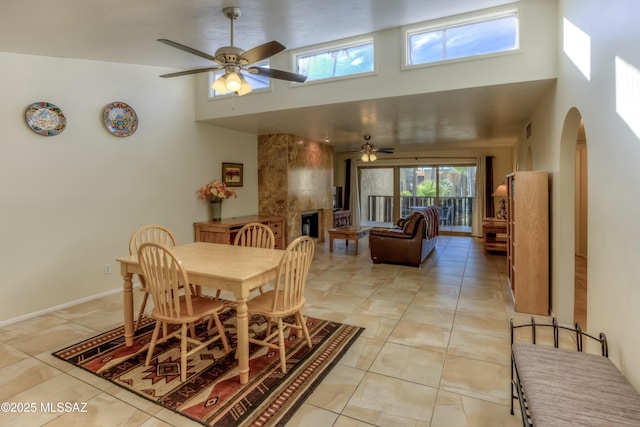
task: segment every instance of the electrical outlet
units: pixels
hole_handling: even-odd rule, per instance
[[[104,274],[111,274],[112,270],[111,272],[111,264],[105,264],[104,267]]]

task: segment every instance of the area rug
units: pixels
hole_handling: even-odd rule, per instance
[[[169,409],[207,426],[279,426],[285,424],[361,333],[363,328],[307,317],[307,324],[312,340],[312,348],[308,348],[304,337],[289,336],[286,341],[287,373],[281,374],[278,351],[250,344],[250,379],[244,386],[239,383],[237,364],[233,351],[225,354],[219,341],[189,358],[187,380],[180,383],[180,365],[179,342],[176,338],[158,346],[149,367],[144,366],[148,345],[156,322],[146,317],[136,333],[133,347],[124,346],[124,326],[114,329],[53,353],[57,357],[84,369]],[[220,315],[230,344],[234,349],[236,344],[235,311],[229,309]],[[255,316],[250,319],[250,335],[264,335],[266,323],[261,316]],[[206,335],[206,323],[196,324],[196,332],[200,337]]]

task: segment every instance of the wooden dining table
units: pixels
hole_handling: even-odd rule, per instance
[[[191,284],[201,288],[210,288],[231,291],[235,298],[237,315],[237,353],[240,383],[247,384],[249,376],[249,332],[247,306],[247,301],[250,291],[276,278],[276,269],[285,251],[277,249],[267,249],[211,243],[196,242],[175,246],[173,249],[182,262]],[[132,278],[134,274],[143,274],[136,254],[116,259],[121,264],[121,273],[123,278],[125,346],[133,345],[134,332]]]

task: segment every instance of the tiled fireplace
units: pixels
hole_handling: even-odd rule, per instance
[[[333,226],[333,201],[332,197],[333,179],[333,150],[331,146],[323,143],[309,140],[290,134],[276,134],[258,136],[258,177],[259,213],[266,215],[277,215],[285,218],[287,244],[302,234],[302,213],[318,212],[318,241],[324,241],[326,231]]]

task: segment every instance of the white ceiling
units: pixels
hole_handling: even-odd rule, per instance
[[[292,49],[475,10],[511,3],[512,0],[213,0],[62,0],[55,2],[40,0],[3,0],[0,4],[0,51],[158,66],[180,69],[207,67],[211,62],[156,42],[157,38],[166,38],[208,53],[229,44],[229,20],[221,13],[224,6],[240,6],[243,14],[235,23],[235,45],[248,49],[273,39]],[[311,107],[296,111],[295,124],[290,119],[290,111],[252,115],[253,120],[234,118],[215,121],[220,126],[256,132],[256,134],[283,132],[319,140],[329,137],[340,151],[360,146],[364,132],[373,135],[372,142],[401,149],[421,144],[451,143],[477,138],[498,144],[502,141],[514,140],[551,82],[537,82],[361,102],[344,103],[330,107]],[[378,122],[365,129],[360,122],[362,111],[377,111]],[[252,123],[253,129],[247,129],[247,123]]]

